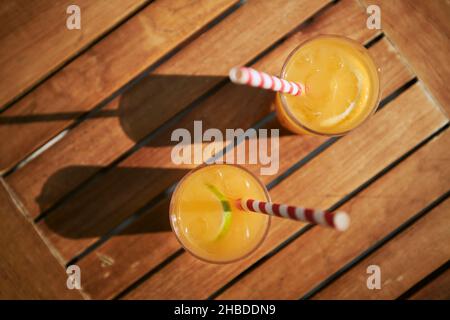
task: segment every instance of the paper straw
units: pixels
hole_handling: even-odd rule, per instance
[[[301,221],[308,222],[320,225],[334,228],[340,231],[345,231],[349,226],[350,220],[348,214],[342,211],[332,212],[314,209],[298,207],[281,204],[272,203],[250,199],[240,199],[236,201],[236,205],[239,209],[247,211],[257,212],[280,217]]]
[[[238,84],[243,84],[255,87],[263,88],[296,96],[301,95],[305,93],[305,87],[302,83],[290,81],[273,76],[256,70],[251,68],[243,67],[235,67],[230,70],[229,75],[231,81]]]

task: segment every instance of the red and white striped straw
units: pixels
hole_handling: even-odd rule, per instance
[[[344,231],[349,227],[350,219],[347,213],[341,211],[333,212],[325,211],[314,209],[291,206],[273,203],[250,199],[240,199],[235,202],[237,207],[242,210],[262,213],[275,216],[287,218],[300,221],[308,222],[320,225],[334,228],[340,231]]]
[[[290,81],[273,76],[263,72],[258,71],[254,69],[246,67],[235,67],[230,70],[229,75],[231,81],[238,84],[243,84],[275,91],[290,94],[295,96],[297,95],[301,95],[305,93],[305,87],[302,83]]]

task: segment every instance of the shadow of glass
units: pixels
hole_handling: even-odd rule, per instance
[[[53,211],[43,220],[47,227],[56,233],[66,238],[83,238],[100,237],[118,225],[119,221],[110,222],[104,220],[109,218],[104,216],[104,208],[115,204],[114,199],[121,196],[116,192],[112,193],[106,188],[100,192],[104,195],[91,201],[97,201],[96,206],[99,210],[95,211],[80,210],[75,213],[58,210]],[[85,171],[91,171],[100,170],[96,167],[82,166],[73,166],[62,169],[50,177],[44,186],[40,194],[36,199],[42,209],[48,207],[48,199],[54,199],[54,193],[58,193],[58,188],[67,181],[78,175],[85,175]],[[168,214],[169,210],[168,205],[164,205],[165,200],[162,200],[163,205],[156,205],[157,210],[152,210],[152,215],[146,221],[146,223],[124,230],[125,234],[156,232],[166,232],[171,231]],[[176,173],[181,176],[187,173],[189,169],[169,169],[147,168],[128,168],[118,167],[113,169],[119,180],[124,181],[122,192],[127,193],[127,182],[138,180],[142,177],[155,174],[155,171],[160,171]],[[100,220],[104,223],[95,223]],[[95,221],[91,225],[89,221]],[[67,201],[72,201],[72,199],[67,199]],[[109,199],[107,200],[98,200],[100,199]]]
[[[119,108],[118,114],[122,128],[129,138],[136,142],[141,140],[152,131],[187,107],[206,91],[221,81],[225,81],[225,77],[213,76],[197,76],[175,75],[149,75],[143,79],[120,97]]]
[[[119,117],[123,118],[124,131],[134,140],[140,139],[148,133],[149,123],[159,123],[158,120],[169,117],[176,112],[180,111],[201,94],[220,82],[225,80],[226,76],[167,75],[149,74],[142,78],[136,79],[134,83],[123,88],[116,93],[119,98],[121,106],[119,110],[102,108],[91,113],[88,118],[96,118]],[[51,122],[75,120],[85,115],[91,111],[84,108],[77,109],[74,105],[73,110],[49,113],[36,113],[35,108],[30,108],[29,114],[12,115],[0,114],[0,126],[5,125],[26,124],[40,122]]]
[[[218,113],[224,120],[238,116],[241,110],[259,108],[266,110],[266,114],[270,114],[273,110],[274,92],[240,85],[227,85],[218,91],[211,93],[210,89],[219,84],[227,81],[225,77],[217,76],[177,75],[167,75],[149,74],[122,92],[118,98],[118,109],[101,108],[89,114],[88,119],[119,117],[120,126],[126,135],[135,142],[140,141],[169,120],[193,104],[198,103],[209,97],[213,100],[203,112],[199,112],[196,120],[202,120],[209,117],[208,112],[213,114]],[[38,122],[45,122],[75,120],[87,114],[87,110],[41,114],[30,109],[30,114],[23,114],[11,116],[4,114],[0,114],[0,126],[23,124],[32,124]],[[170,139],[156,139],[154,146],[171,144]],[[219,108],[230,110],[229,115],[218,110]],[[229,128],[236,128],[232,121],[225,126]],[[280,135],[292,134],[285,130],[281,130]],[[186,129],[193,133],[193,129],[186,125]],[[221,125],[219,120],[215,126]],[[255,122],[261,119],[254,119]]]
[[[193,120],[204,120],[203,132],[210,128],[209,123],[215,121],[215,126],[225,134],[225,129],[239,128],[235,124],[241,114],[248,116],[252,115],[241,111],[245,109],[249,110],[262,109],[268,118],[273,111],[274,92],[246,86],[231,84],[227,85],[217,92],[199,99],[194,97],[198,97],[201,93],[199,89],[204,87],[206,83],[217,83],[217,77],[209,77],[199,76],[195,77],[177,76],[155,76],[147,78],[121,96],[118,112],[122,128],[127,135],[136,142],[140,141],[154,129],[183,110],[192,103],[203,102],[205,98],[210,99],[205,107],[190,116],[191,122],[185,121],[169,126],[164,134],[168,137],[150,142],[151,146],[161,146],[172,145],[168,133],[178,128],[184,128],[188,130],[193,138],[194,131]],[[271,128],[281,129],[280,123],[271,121]],[[281,135],[292,135],[288,130],[280,130]],[[255,122],[262,119],[254,118]]]

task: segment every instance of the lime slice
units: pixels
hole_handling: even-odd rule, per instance
[[[217,240],[224,236],[228,231],[231,225],[232,215],[231,205],[229,201],[226,196],[219,191],[216,187],[210,184],[207,184],[207,186],[212,193],[216,196],[221,203],[223,211],[222,219],[217,236],[213,239]]]

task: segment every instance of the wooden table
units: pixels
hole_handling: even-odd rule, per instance
[[[450,165],[449,94],[450,8],[447,1],[408,1],[250,0],[176,0],[76,1],[81,9],[81,30],[67,30],[65,10],[72,1],[17,1],[1,3],[0,60],[0,168],[2,173],[0,191],[0,242],[0,298],[168,299],[343,299],[450,298]],[[204,264],[181,249],[168,225],[168,203],[173,185],[193,166],[177,166],[170,161],[172,131],[177,128],[193,129],[193,120],[203,120],[203,128],[278,128],[272,109],[274,93],[229,84],[226,72],[234,65],[251,65],[265,72],[277,74],[289,52],[304,40],[321,33],[345,35],[366,45],[381,68],[382,88],[381,108],[369,122],[341,139],[296,135],[280,130],[280,169],[276,175],[261,176],[274,201],[316,207],[347,210],[352,218],[351,228],[343,233],[274,217],[267,240],[247,259],[227,265]],[[67,289],[65,266],[75,264],[81,268],[81,291]],[[381,8],[382,30],[366,28],[367,4],[378,4]],[[381,289],[367,289],[370,265],[380,266]],[[259,165],[246,166],[259,175]]]

